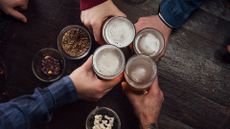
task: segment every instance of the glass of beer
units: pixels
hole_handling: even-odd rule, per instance
[[[102,32],[102,36],[106,43],[109,44],[113,45],[119,48],[124,48],[130,45],[133,41],[134,40],[136,31],[134,25],[131,21],[124,17],[118,16],[116,17],[112,17],[106,20],[104,24],[103,23]]]
[[[133,44],[135,53],[138,54],[142,54],[150,56],[153,60],[154,60],[158,59],[160,55],[163,51],[165,47],[165,44],[163,35],[157,30],[153,28],[146,28],[142,30],[136,35],[136,36]]]
[[[157,75],[157,67],[155,63],[149,56],[143,55],[139,54],[141,55],[136,55],[130,58],[127,63],[125,69],[125,71],[124,76],[127,83],[129,84],[130,88],[131,89],[135,91],[144,91],[148,90],[151,86]]]
[[[122,74],[125,68],[125,57],[123,53],[120,49],[115,46],[111,45],[104,45],[100,47],[94,52],[93,59],[93,69],[97,76],[102,79],[106,80],[110,80],[114,79],[120,75],[121,74]]]

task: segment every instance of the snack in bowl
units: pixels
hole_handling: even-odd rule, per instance
[[[60,52],[68,58],[71,59],[80,59],[86,56],[89,52],[91,48],[91,37],[88,31],[84,28],[80,26],[76,25],[72,25],[65,27],[59,34],[57,42],[59,44],[57,45]]]
[[[32,64],[32,70],[35,76],[40,80],[44,82],[52,82],[58,80],[64,74],[65,70],[65,61],[64,57],[60,54],[60,52],[55,49],[51,48],[44,48],[37,52],[33,59]]]
[[[121,129],[121,122],[119,117],[115,111],[109,108],[105,107],[96,107],[88,116],[86,122],[86,129]]]

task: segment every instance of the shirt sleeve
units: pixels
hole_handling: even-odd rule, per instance
[[[160,5],[160,9],[159,16],[164,23],[170,27],[173,28],[177,29],[185,23],[190,16],[194,10],[198,9],[204,0],[162,0],[161,4]]]
[[[85,10],[100,4],[108,0],[80,0],[80,10]]]
[[[27,95],[16,98],[8,102],[0,104],[0,129],[28,129],[33,126],[37,124],[47,122],[51,120],[54,109],[55,109],[69,103],[71,103],[78,99],[77,94],[77,93],[71,79],[67,76],[52,84],[48,87],[43,89],[37,88],[32,95]]]

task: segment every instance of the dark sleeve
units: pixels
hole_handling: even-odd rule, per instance
[[[177,29],[184,24],[191,15],[194,10],[198,9],[204,0],[162,0],[161,4],[160,5],[160,9],[159,16],[164,23],[170,27],[173,28]]]
[[[43,89],[38,88],[34,90],[36,91],[31,95],[27,95],[16,98],[8,102],[0,104],[0,129],[27,129],[31,128],[31,126],[41,123],[50,121],[52,117],[52,115],[55,109],[64,105],[75,101],[78,97],[77,98],[77,93],[73,84],[70,78],[69,77],[65,77],[60,80],[52,84],[48,87]]]
[[[80,10],[83,10],[88,9],[97,5],[101,4],[106,1],[108,0],[80,0]]]

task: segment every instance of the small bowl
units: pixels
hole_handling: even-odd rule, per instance
[[[97,107],[92,111],[91,111],[87,118],[86,123],[86,129],[92,129],[94,125],[94,119],[95,115],[108,115],[110,117],[114,117],[114,121],[112,129],[121,129],[121,122],[119,117],[116,112],[109,108],[105,107]]]
[[[90,33],[89,34],[88,30],[81,26],[77,25],[70,25],[68,26],[63,29],[62,29],[57,38],[57,45],[58,49],[66,58],[74,60],[79,59],[81,59],[88,55],[89,51],[90,52],[92,45],[92,41]],[[85,49],[87,50],[83,50],[83,52],[76,56],[76,55],[74,56],[72,51],[69,50],[69,48],[73,49],[71,50],[76,50],[75,52],[81,52],[77,50],[76,46],[75,48],[71,48],[70,46],[71,44],[72,46],[78,44],[78,45],[81,44],[81,48],[84,43],[80,43],[77,41],[75,41],[75,44],[73,38],[78,34],[72,33],[70,33],[71,28],[72,29],[79,29],[80,31],[85,33],[86,34],[89,41],[87,46],[89,47]],[[72,36],[70,40],[68,41],[64,39],[65,34],[67,37],[67,34],[69,31],[69,35],[68,35],[70,38],[70,34]],[[66,44],[65,42],[66,50],[62,47],[64,47],[63,43],[65,40]],[[70,51],[73,54],[71,55],[70,56]],[[77,33],[76,30],[75,32]],[[78,38],[77,40],[79,40]]]
[[[51,48],[44,48],[46,49],[41,49],[41,50],[37,52],[33,59],[32,64],[32,70],[35,76],[40,80],[44,82],[52,82],[57,80],[61,78],[63,75],[65,71],[65,60],[63,56],[62,56],[58,50]],[[50,56],[58,60],[60,64],[60,71],[58,75],[55,75],[49,76],[42,72],[41,67],[42,69],[41,63],[42,65],[42,59],[46,56]]]

